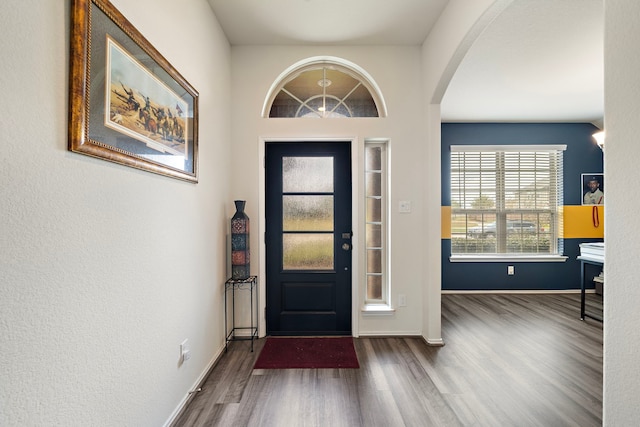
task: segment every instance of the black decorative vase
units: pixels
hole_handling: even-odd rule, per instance
[[[250,256],[249,243],[250,221],[244,210],[246,201],[241,200],[234,201],[236,207],[236,211],[231,220],[231,247],[232,269],[232,280],[242,280],[247,279],[250,275]]]

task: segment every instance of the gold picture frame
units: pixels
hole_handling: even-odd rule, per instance
[[[198,183],[198,93],[114,6],[107,0],[73,0],[70,59],[69,134],[68,147],[71,151],[170,177]]]

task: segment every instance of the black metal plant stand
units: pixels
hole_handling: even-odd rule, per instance
[[[259,302],[258,281],[257,276],[251,276],[246,279],[228,279],[225,283],[225,352],[230,341],[251,340],[251,352],[253,352],[253,341],[258,338],[259,322],[258,310]],[[250,324],[247,326],[236,326],[235,305],[235,295],[236,291],[248,291],[250,298]],[[230,293],[231,299],[231,325],[228,325],[228,299]],[[237,335],[236,332],[242,330],[247,330],[248,334]]]

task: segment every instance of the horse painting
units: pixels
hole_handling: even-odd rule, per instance
[[[139,112],[139,119],[143,122],[145,130],[154,134],[154,135],[157,134],[157,123],[155,119],[153,119],[148,111],[144,109],[140,109]]]

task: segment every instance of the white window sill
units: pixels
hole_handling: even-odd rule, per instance
[[[453,255],[449,257],[449,261],[453,263],[458,262],[565,262],[568,258],[567,256],[555,255],[485,255],[475,254],[473,255]]]
[[[361,307],[361,313],[365,316],[386,316],[395,314],[395,309],[388,305],[384,304],[371,304]]]

